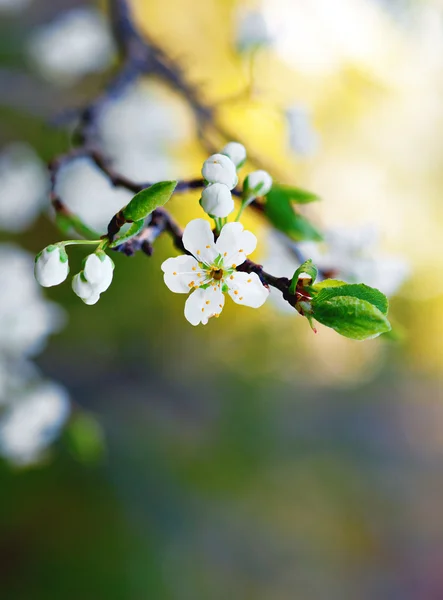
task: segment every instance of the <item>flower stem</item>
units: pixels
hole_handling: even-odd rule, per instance
[[[102,245],[104,240],[68,240],[61,242],[55,245],[65,246],[72,245]]]

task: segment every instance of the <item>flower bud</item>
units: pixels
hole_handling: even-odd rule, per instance
[[[237,185],[238,179],[235,165],[230,158],[222,154],[214,154],[205,161],[203,165],[202,172],[204,179],[210,183],[220,183],[226,185],[231,190]]]
[[[234,202],[230,190],[226,185],[219,183],[215,183],[207,186],[203,191],[200,203],[205,212],[212,217],[227,217],[234,209]]]
[[[82,299],[85,304],[90,305],[97,303],[100,297],[100,293],[94,289],[93,285],[84,279],[84,273],[82,272],[74,276],[72,280],[72,288],[76,295]]]
[[[98,293],[102,293],[108,289],[112,282],[113,276],[114,264],[110,257],[103,252],[98,252],[88,256],[85,263],[84,270],[84,276],[87,282],[91,284]]]
[[[68,257],[64,247],[53,245],[46,247],[37,257],[36,256],[34,274],[35,272],[35,277],[39,284],[44,287],[50,287],[58,285],[64,281],[67,277],[69,272],[69,268]]]
[[[73,278],[72,285],[73,290],[86,304],[91,305],[95,304],[100,299],[100,294],[108,289],[112,281],[113,275],[114,263],[102,250],[88,256],[85,262],[84,270]]]
[[[273,181],[270,175],[266,171],[262,170],[258,170],[249,174],[245,182],[245,187],[248,191],[253,192],[257,196],[264,196],[271,190]]]
[[[236,41],[236,45],[239,52],[247,52],[253,51],[259,48],[268,46],[272,43],[273,38],[269,30],[268,25],[262,13],[256,10],[249,10],[241,14],[237,28]]]
[[[235,165],[238,170],[243,164],[246,160],[247,153],[245,148],[242,144],[235,142],[230,142],[225,146],[221,152],[221,154],[225,155],[230,158]]]

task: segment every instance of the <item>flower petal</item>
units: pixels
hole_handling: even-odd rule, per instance
[[[249,231],[245,231],[242,224],[238,222],[234,222],[225,225],[222,229],[219,237],[215,245],[218,253],[222,255],[224,259],[224,265],[230,267],[233,265],[237,266],[241,264],[245,261],[247,256],[255,250],[257,243],[257,237]]]
[[[220,289],[220,286],[211,287],[204,289],[199,288],[190,295],[185,304],[185,309],[184,313],[186,318],[191,324],[195,326],[201,323],[206,325],[210,317],[219,315],[223,309],[224,303],[224,296]]]
[[[164,273],[164,280],[166,285],[172,292],[179,293],[189,293],[193,287],[198,285],[199,280],[203,280],[204,274],[199,266],[197,261],[194,257],[186,255],[182,255],[177,257],[167,259],[161,266]]]
[[[95,252],[87,257],[84,268],[84,275],[88,282],[94,287],[97,292],[101,293],[107,290],[111,285],[113,277],[114,264],[112,260],[106,255],[103,256],[103,261]]]
[[[269,295],[269,291],[262,283],[257,274],[253,273],[235,272],[227,279],[227,284],[229,288],[229,294],[234,301],[239,304],[254,308],[258,308],[264,304]]]
[[[203,219],[196,219],[189,222],[185,228],[183,234],[183,244],[186,249],[196,257],[198,261],[202,261],[208,265],[212,264],[218,255],[214,242],[214,237],[209,222]]]

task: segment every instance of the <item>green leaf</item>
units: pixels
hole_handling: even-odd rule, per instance
[[[127,222],[135,222],[145,218],[158,207],[163,205],[171,198],[178,181],[163,181],[155,184],[139,192],[122,211],[123,216]]]
[[[97,464],[103,460],[106,451],[104,434],[101,426],[97,420],[90,414],[84,412],[75,414],[65,431],[65,437],[68,449],[71,453],[78,461],[88,464]]]
[[[313,286],[313,291],[318,292],[325,288],[334,287],[336,287],[348,285],[345,281],[331,279],[327,279],[317,283]]]
[[[315,305],[313,315],[316,320],[324,325],[333,329],[345,337],[356,340],[364,340],[374,338],[391,330],[391,326],[386,316],[373,304],[367,301],[351,296],[337,296]]]
[[[301,274],[304,273],[308,274],[312,280],[312,283],[314,283],[317,277],[318,273],[318,269],[313,263],[311,258],[300,265],[298,269],[296,270],[294,274],[290,285],[290,289],[291,293],[295,293],[296,287]]]
[[[317,230],[306,218],[295,212],[290,199],[283,194],[273,194],[271,190],[266,197],[265,209],[265,213],[270,222],[278,229],[295,241],[322,241],[322,236]]]
[[[387,297],[376,289],[363,284],[351,284],[335,285],[337,280],[325,280],[334,282],[334,285],[326,286],[324,281],[322,289],[313,297],[312,303],[313,307],[320,305],[325,302],[330,300],[335,297],[353,297],[368,302],[377,308],[383,315],[387,315],[389,305]],[[313,290],[319,290],[319,284],[313,286]]]
[[[87,239],[95,240],[100,238],[100,234],[87,226],[83,222],[80,218],[73,214],[63,214],[62,212],[58,212],[55,217],[56,224],[63,234],[67,234],[73,230],[81,236]]]
[[[280,184],[274,184],[272,190],[268,193],[267,197],[274,196],[271,201],[279,201],[284,200],[293,202],[299,204],[305,204],[321,200],[320,197],[313,193],[303,189]]]
[[[137,235],[141,232],[143,228],[145,223],[145,219],[141,219],[141,220],[133,222],[129,229],[119,237],[109,244],[109,248],[114,248],[126,242]]]

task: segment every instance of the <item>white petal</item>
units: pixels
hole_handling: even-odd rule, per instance
[[[190,295],[185,304],[185,309],[184,313],[186,318],[191,324],[195,326],[201,323],[206,325],[209,319],[210,318],[220,314],[224,305],[224,296],[220,289],[220,286],[212,286],[206,289],[197,289]]]
[[[164,280],[166,285],[172,292],[179,293],[189,293],[193,286],[193,281],[197,286],[200,279],[202,282],[204,278],[204,273],[200,268],[197,261],[194,257],[186,255],[182,255],[177,257],[167,259],[161,266],[164,273]]]
[[[91,305],[96,303],[100,297],[100,293],[96,290],[92,284],[88,282],[83,280],[80,273],[73,277],[72,283],[72,287],[75,294],[81,298],[85,304]]]
[[[85,263],[84,274],[88,282],[92,284],[97,292],[101,293],[107,290],[111,284],[113,277],[114,264],[112,260],[106,255],[103,260],[95,253],[88,256]]]
[[[249,190],[255,190],[256,194],[260,196],[264,196],[271,190],[273,182],[272,178],[267,172],[262,170],[258,170],[249,174],[247,178],[247,185]]]
[[[229,157],[238,169],[245,161],[247,156],[245,147],[241,144],[237,142],[229,142],[223,149],[220,153]]]
[[[214,237],[209,223],[203,219],[196,219],[189,222],[185,228],[183,234],[183,241],[184,247],[199,260],[209,265],[213,263],[218,254],[214,242]]]
[[[216,243],[217,252],[223,256],[225,266],[230,267],[233,265],[238,266],[244,262],[247,256],[255,250],[257,243],[257,237],[249,231],[245,231],[242,224],[238,222],[233,223],[229,223],[222,228],[220,235]]]
[[[228,216],[233,211],[235,207],[231,192],[226,185],[219,183],[209,185],[203,190],[201,200],[201,205],[205,212],[210,215],[223,218]]]
[[[202,172],[204,179],[210,183],[221,183],[226,185],[231,190],[237,185],[238,179],[235,165],[229,157],[222,154],[214,154],[205,161],[203,165]]]
[[[269,291],[261,282],[257,274],[253,273],[235,272],[227,279],[227,284],[229,288],[229,294],[234,301],[239,304],[254,308],[258,308],[264,304],[269,295]]]
[[[40,285],[44,287],[51,287],[60,284],[67,278],[69,271],[69,266],[68,262],[61,262],[60,248],[56,248],[49,250],[45,248],[42,253],[36,261],[34,270],[35,276]]]

